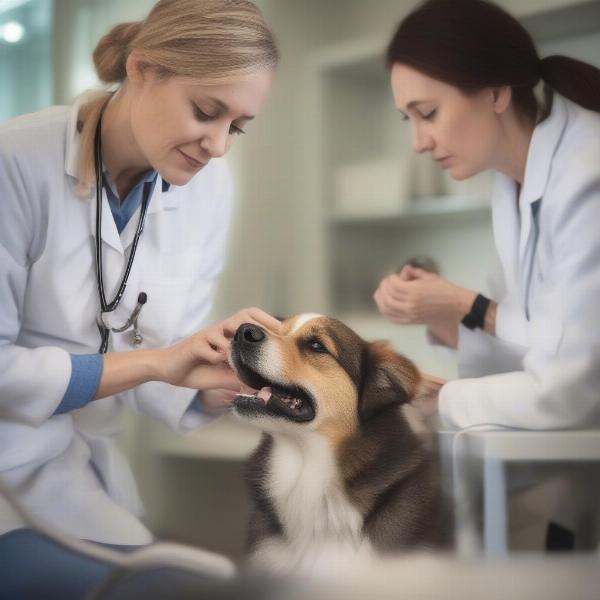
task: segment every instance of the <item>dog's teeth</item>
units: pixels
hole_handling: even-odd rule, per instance
[[[256,395],[257,392],[258,391],[242,383],[240,387],[240,394],[242,395],[249,396]]]

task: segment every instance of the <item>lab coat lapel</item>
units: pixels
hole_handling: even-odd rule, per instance
[[[106,300],[109,302],[113,299],[114,294],[120,281],[125,262],[125,258],[124,251],[108,201],[105,190],[103,188],[102,199],[102,223],[101,232],[102,270]],[[89,200],[89,216],[91,235],[94,251],[96,251],[96,195],[94,187]]]
[[[496,174],[492,204],[494,237],[498,255],[501,261],[505,275],[505,281],[507,288],[516,290],[519,278],[519,234],[520,230],[517,200],[516,185],[513,179],[501,173]]]
[[[106,194],[106,190],[102,189],[102,199],[101,197],[102,207],[101,238],[103,246],[110,248],[111,252],[115,252],[122,257],[124,253],[124,248],[115,223]],[[95,242],[96,234],[96,189],[94,185],[89,200],[89,211],[90,229]]]
[[[176,198],[172,191],[174,186],[170,186],[169,190],[163,191],[163,180],[159,174],[149,202],[147,213],[145,228],[150,220],[154,217],[150,215],[156,215],[165,210],[172,210],[177,208]],[[127,224],[121,235],[121,240],[124,248],[127,249],[132,244],[139,220],[141,209],[141,203],[140,205]]]
[[[521,224],[519,240],[519,258],[521,282],[521,286],[525,308],[528,303],[527,292],[529,280],[532,274],[532,266],[535,255],[535,247],[538,236],[538,216],[540,205],[547,187],[554,155],[566,124],[567,116],[566,107],[562,98],[554,94],[551,114],[535,128],[530,144],[527,159],[524,180],[519,199],[519,208],[521,219]]]

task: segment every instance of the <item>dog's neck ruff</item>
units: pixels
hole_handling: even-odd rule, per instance
[[[269,463],[269,472],[266,482],[268,493],[284,530],[288,563],[293,564],[317,559],[322,549],[349,548],[357,549],[363,541],[362,529],[363,517],[347,498],[334,454],[328,442],[318,434],[306,431],[302,436],[293,437],[283,434],[274,434],[272,451]]]

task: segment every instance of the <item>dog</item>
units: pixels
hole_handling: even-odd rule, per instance
[[[246,387],[233,401],[233,412],[238,418],[261,429],[265,434],[247,465],[247,479],[253,503],[249,535],[250,565],[277,571],[317,565],[323,552],[351,555],[382,555],[410,549],[443,548],[449,544],[451,527],[442,492],[437,462],[430,448],[411,426],[403,410],[418,393],[421,379],[418,367],[383,342],[367,343],[339,320],[307,313],[285,320],[277,333],[249,323],[238,327],[231,344],[229,362]]]

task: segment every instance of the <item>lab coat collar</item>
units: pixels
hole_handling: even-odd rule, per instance
[[[80,144],[80,134],[77,128],[78,113],[81,106],[85,101],[89,99],[88,95],[83,94],[77,98],[71,108],[67,126],[65,156],[65,170],[66,174],[76,179],[77,175]]]
[[[535,127],[528,151],[524,180],[520,196],[520,206],[530,205],[543,197],[547,187],[553,159],[567,123],[567,108],[564,99],[554,91],[551,111],[548,117]]]
[[[133,241],[138,224],[141,206],[133,214],[124,229],[121,235],[119,235],[104,188],[102,194],[102,228],[101,233],[102,241],[123,256]],[[166,210],[173,210],[177,208],[177,195],[172,192],[163,192],[163,180],[159,175],[148,205],[146,221],[153,215]],[[95,238],[96,216],[95,187],[90,194],[90,225],[92,234]],[[174,190],[172,185],[169,190]]]

